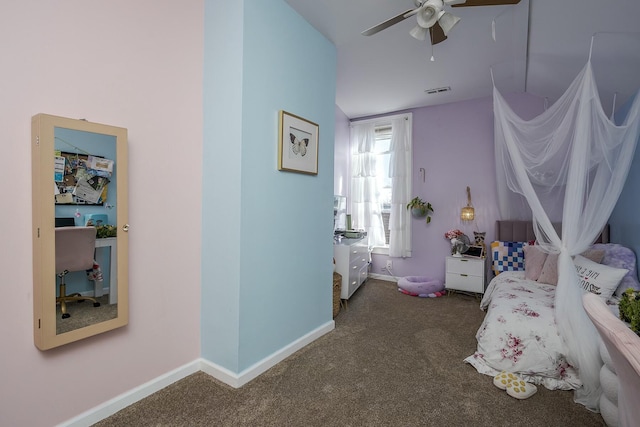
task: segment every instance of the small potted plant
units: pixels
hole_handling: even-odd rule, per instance
[[[103,238],[116,237],[117,235],[117,230],[116,226],[112,225],[100,225],[96,227],[96,237],[99,238]]]
[[[632,288],[628,288],[622,295],[619,304],[619,316],[622,321],[629,323],[630,328],[638,335],[640,335],[640,293]]]
[[[414,197],[407,205],[407,209],[410,209],[413,216],[417,218],[421,218],[426,216],[426,224],[430,223],[431,219],[430,212],[435,212],[431,204],[431,203],[423,201],[420,197]]]

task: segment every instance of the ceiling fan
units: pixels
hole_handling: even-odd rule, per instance
[[[419,40],[425,40],[428,31],[432,45],[438,44],[446,39],[449,32],[458,22],[460,18],[445,10],[445,5],[455,7],[482,6],[496,5],[517,4],[521,0],[414,0],[415,8],[411,9],[378,24],[362,32],[362,35],[369,36],[377,33],[410,17],[415,15],[417,20],[417,25],[410,31],[410,35]]]

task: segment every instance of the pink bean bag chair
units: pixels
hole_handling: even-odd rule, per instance
[[[404,294],[426,298],[427,297],[433,298],[442,296],[446,294],[446,293],[443,281],[422,276],[406,276],[408,277],[403,277],[398,280],[398,290]]]

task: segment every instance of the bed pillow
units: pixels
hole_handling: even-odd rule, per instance
[[[604,249],[599,249],[591,248],[580,254],[582,256],[596,263],[601,263],[604,257],[605,253]]]
[[[543,266],[548,254],[542,251],[539,246],[533,245],[527,245],[523,247],[524,254],[525,270],[525,278],[529,280],[537,281],[541,273]]]
[[[558,277],[558,269],[557,265],[559,254],[549,254],[546,258],[540,274],[537,280],[540,283],[550,284],[553,285],[557,285]]]
[[[634,252],[630,248],[617,244],[610,243],[608,244],[594,244],[592,248],[604,250],[605,254],[602,260],[602,264],[618,268],[623,268],[629,270],[629,271],[622,280],[614,294],[619,297],[627,288],[632,288],[636,290],[640,290],[640,284],[637,279],[636,256]]]
[[[496,276],[502,272],[507,271],[525,271],[524,258],[524,254],[523,247],[529,244],[525,242],[495,241],[491,243],[492,269]]]
[[[557,285],[558,279],[558,272],[557,263],[559,254],[549,254],[546,259],[539,277],[537,281],[541,283],[545,283],[555,285]],[[594,262],[599,263],[603,260],[606,251],[600,248],[590,248],[580,255]]]
[[[606,265],[596,263],[580,255],[576,255],[573,260],[579,279],[580,286],[586,291],[596,294],[606,303],[616,290],[622,279],[630,270],[611,267]]]

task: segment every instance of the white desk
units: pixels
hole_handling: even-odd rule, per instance
[[[109,287],[109,304],[113,304],[117,303],[117,237],[111,237],[109,238],[97,238],[95,246],[97,248],[110,247],[110,272],[109,276],[110,280]],[[103,296],[102,282],[96,281],[94,291],[96,296]]]

